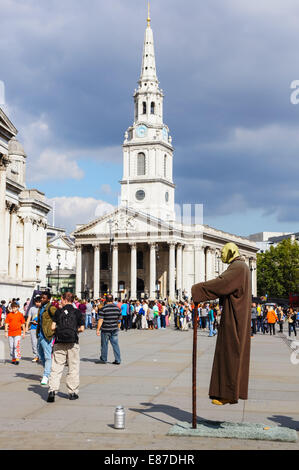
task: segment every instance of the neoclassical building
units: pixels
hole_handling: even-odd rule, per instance
[[[45,195],[38,190],[27,188],[25,179],[26,171],[26,155],[22,146],[16,138],[18,131],[0,107],[0,235],[0,298],[6,300],[19,297],[22,301],[31,296],[34,288],[38,286],[46,287],[47,235],[47,215],[51,208],[45,201]]]
[[[192,285],[197,282],[208,280],[220,274],[228,267],[221,263],[220,252],[224,244],[231,241],[236,243],[251,269],[252,275],[253,294],[256,295],[256,245],[248,239],[221,231],[202,224],[201,206],[180,208],[175,203],[175,185],[173,179],[173,148],[168,126],[163,121],[163,103],[164,95],[157,78],[153,33],[150,19],[148,17],[144,43],[141,74],[137,88],[134,93],[134,122],[125,133],[123,148],[123,177],[121,181],[121,195],[119,207],[113,211],[85,225],[78,226],[74,233],[77,253],[76,262],[76,293],[79,298],[85,295],[97,298],[103,293],[111,291],[115,297],[125,297],[133,299],[144,297],[152,299],[156,297],[174,299],[186,296],[190,297]],[[195,212],[194,221],[191,216],[191,211]]]

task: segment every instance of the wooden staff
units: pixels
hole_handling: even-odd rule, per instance
[[[198,302],[194,302],[194,309],[193,332],[193,364],[192,369],[193,367],[192,374],[192,428],[195,429],[197,428],[197,411],[196,407],[197,387],[196,373],[197,371],[197,332],[198,320],[197,322],[198,314]]]

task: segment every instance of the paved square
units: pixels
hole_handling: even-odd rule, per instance
[[[19,367],[8,363],[0,364],[0,397],[1,403],[0,426],[0,449],[161,449],[165,450],[186,449],[299,449],[299,443],[288,443],[209,438],[178,437],[165,435],[177,421],[191,422],[192,342],[193,331],[175,331],[172,326],[166,330],[120,332],[120,345],[123,363],[119,366],[96,364],[95,360],[99,358],[100,340],[93,331],[87,331],[80,337],[81,359],[81,376],[80,399],[74,402],[68,400],[64,373],[60,392],[53,405],[46,402],[48,388],[40,385],[42,367],[31,362],[32,357],[30,338],[27,334],[21,345],[23,358]],[[249,399],[244,406],[244,402],[232,406],[214,407],[207,396],[216,338],[208,338],[208,333],[200,331],[198,337],[198,416],[204,419],[236,422],[263,423],[268,426],[284,426],[299,430],[299,365],[293,365],[290,360],[291,350],[285,340],[279,335],[273,336],[258,334],[252,339]],[[114,411],[117,405],[123,405],[126,410],[126,429],[121,431],[113,429]],[[9,360],[7,340],[1,330],[0,339],[5,342],[6,359]],[[109,345],[109,361],[113,362],[114,358]]]

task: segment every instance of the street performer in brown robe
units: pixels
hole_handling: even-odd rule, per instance
[[[222,248],[221,257],[223,262],[229,264],[228,269],[216,279],[194,285],[192,289],[192,297],[194,302],[199,302],[220,299],[220,303],[223,307],[218,333],[211,379],[209,393],[212,403],[216,405],[235,404],[239,399],[247,400],[248,395],[251,331],[251,290],[250,271],[244,260],[240,255],[237,246],[233,243],[228,243]]]

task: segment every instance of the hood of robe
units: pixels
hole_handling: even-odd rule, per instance
[[[223,263],[229,264],[237,258],[241,256],[240,255],[238,247],[233,243],[228,243],[222,248],[221,255],[221,259]]]

